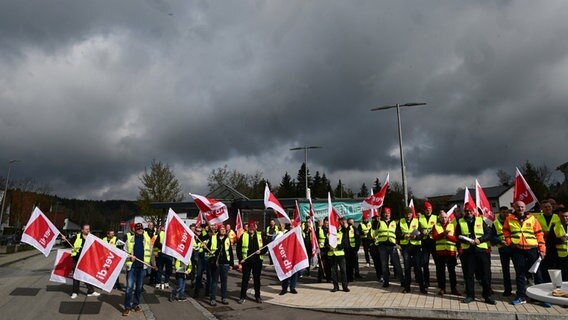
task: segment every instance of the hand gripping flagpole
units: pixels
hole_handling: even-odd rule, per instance
[[[260,248],[256,251],[242,260],[241,263],[241,264],[247,260],[249,258],[253,256],[261,253],[261,251],[267,247],[268,247],[268,244]]]
[[[210,254],[214,254],[213,253],[201,239],[196,235],[195,234],[195,238],[203,245],[205,246],[203,246]]]

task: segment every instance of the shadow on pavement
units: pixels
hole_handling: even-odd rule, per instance
[[[61,302],[59,309],[59,313],[64,314],[78,315],[95,314],[99,314],[102,306],[102,302],[82,302],[78,301],[76,302]]]
[[[12,296],[28,296],[32,297],[37,295],[39,293],[40,289],[41,288],[16,288],[9,294]]]

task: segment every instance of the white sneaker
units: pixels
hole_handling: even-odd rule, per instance
[[[96,297],[100,296],[100,293],[96,292],[94,292],[86,295],[89,297]]]
[[[161,285],[162,284],[156,284],[155,287],[156,289],[160,289]]]
[[[165,283],[164,286],[165,289],[169,289],[169,284],[167,283]]]
[[[366,267],[370,267],[370,264],[368,263],[367,262]]]
[[[76,299],[78,295],[77,293],[72,293],[71,295],[71,299]]]

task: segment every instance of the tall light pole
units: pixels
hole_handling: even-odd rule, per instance
[[[324,148],[321,146],[304,146],[306,147],[301,147],[291,148],[290,151],[303,150],[304,150],[305,159],[304,163],[305,167],[305,189],[306,199],[309,197],[308,192],[308,174],[307,155],[307,150],[310,149],[319,149]]]
[[[6,201],[7,199],[7,191],[9,180],[11,170],[11,166],[13,163],[20,162],[20,160],[9,160],[8,163],[8,172],[6,177],[4,193],[2,200],[2,206],[0,212],[0,227],[2,226],[4,210]],[[3,228],[0,230],[3,235]]]
[[[404,158],[402,138],[402,134],[400,112],[400,107],[408,107],[421,106],[426,105],[426,103],[420,102],[415,102],[413,103],[399,104],[383,106],[381,107],[372,108],[371,111],[376,111],[389,109],[396,108],[397,114],[398,128],[399,142],[400,156],[402,176],[402,180],[404,196],[404,202],[405,200],[404,206],[408,206],[408,191],[406,179],[406,172]]]

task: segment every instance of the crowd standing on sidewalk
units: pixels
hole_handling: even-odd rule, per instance
[[[493,223],[486,221],[475,206],[465,204],[463,214],[457,209],[450,214],[442,210],[434,215],[432,205],[427,201],[418,215],[410,208],[406,208],[397,221],[389,207],[383,207],[378,214],[356,225],[353,219],[341,219],[337,234],[337,245],[333,248],[329,243],[329,222],[327,217],[313,226],[308,220],[300,224],[306,247],[311,246],[312,227],[317,238],[317,257],[314,261],[318,282],[330,282],[332,292],[350,292],[349,284],[361,278],[359,262],[359,248],[363,247],[365,265],[369,267],[372,261],[377,280],[386,288],[392,285],[395,278],[403,289],[403,293],[411,293],[413,281],[421,294],[430,294],[430,258],[434,260],[437,289],[433,293],[441,296],[448,295],[462,297],[462,303],[470,303],[476,300],[474,286],[477,281],[481,286],[483,302],[495,305],[490,256],[492,247],[496,247],[499,254],[504,286],[503,297],[511,296],[516,288],[513,305],[527,303],[526,289],[528,281],[538,284],[549,280],[548,269],[561,269],[563,279],[568,279],[568,210],[551,199],[541,202],[542,213],[527,213],[525,203],[518,201],[512,204],[512,211],[507,207],[501,207]],[[242,273],[241,289],[237,302],[242,305],[247,299],[247,290],[252,275],[255,301],[262,304],[261,287],[261,276],[267,244],[290,230],[290,225],[279,225],[272,219],[262,233],[255,221],[249,220],[240,236],[228,225],[190,225],[196,237],[190,262],[186,264],[160,252],[165,233],[162,226],[144,228],[141,223],[136,224],[124,239],[118,239],[112,230],[108,231],[104,241],[114,246],[121,246],[127,252],[125,298],[123,315],[128,316],[130,312],[142,310],[139,304],[145,278],[155,285],[157,290],[171,290],[169,301],[186,301],[189,289],[193,289],[193,298],[199,298],[201,288],[212,307],[218,303],[229,304],[227,289],[228,273],[234,270]],[[90,226],[84,223],[79,234],[69,240],[75,264],[80,255],[85,239],[90,233]],[[307,270],[299,271],[283,281],[280,294],[297,294],[297,284],[302,275],[310,275],[311,262]],[[464,297],[458,288],[456,273],[459,260],[465,284]],[[79,293],[79,281],[74,280],[70,299],[76,299]],[[541,261],[540,268],[534,273],[529,273],[529,269],[537,260]],[[98,296],[92,285],[87,284],[87,296]],[[515,272],[514,282],[509,271],[512,261]],[[171,289],[169,285],[173,274],[175,280]],[[115,288],[122,289],[118,280]],[[446,275],[449,279],[449,291],[447,286]]]

